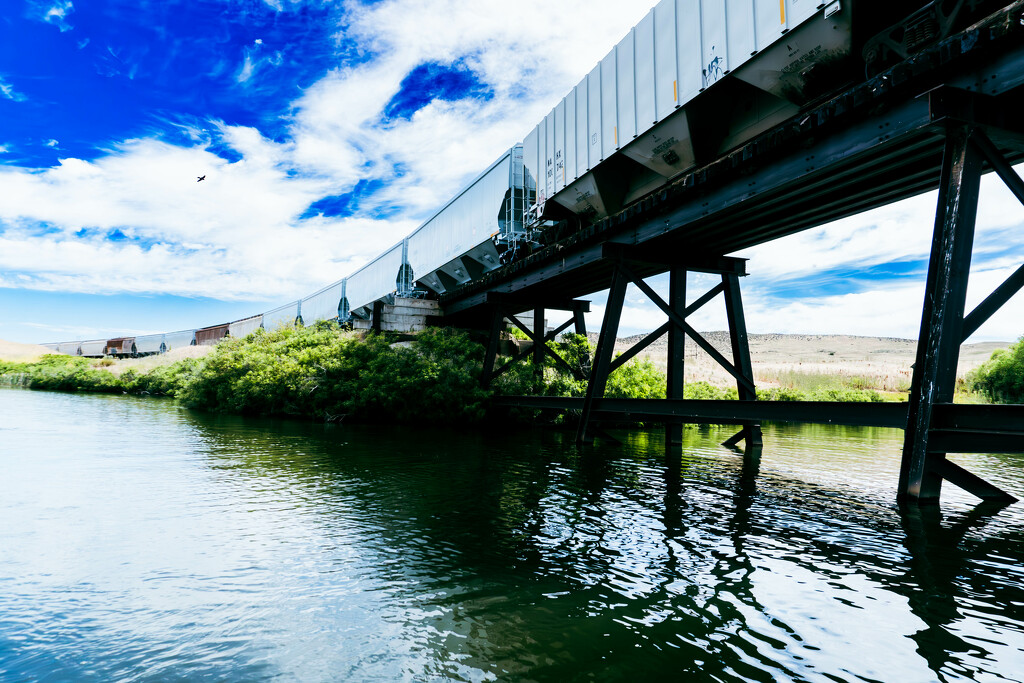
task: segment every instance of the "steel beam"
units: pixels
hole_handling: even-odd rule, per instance
[[[955,124],[969,124],[980,132],[981,127],[991,128],[1004,133],[1008,132],[1018,136],[1024,136],[1024,129],[1021,125],[1019,114],[1019,107],[1008,107],[1006,102],[989,95],[985,95],[961,88],[942,85],[928,92],[929,113],[932,120],[936,122],[951,122]]]
[[[1024,432],[1024,404],[950,404],[936,404],[933,408],[931,429],[968,430],[993,430],[1001,432]],[[1014,449],[1006,452],[1018,452]]]
[[[543,364],[545,352],[548,348],[544,339],[545,335],[544,323],[545,309],[540,306],[535,306],[533,310],[533,346],[532,361],[535,387],[538,392],[543,388]]]
[[[899,498],[920,501],[937,501],[941,491],[942,477],[934,463],[946,457],[929,446],[929,434],[934,404],[952,402],[955,385],[957,359],[963,330],[963,319],[978,200],[982,158],[977,146],[972,143],[972,127],[960,126],[949,129],[945,148],[917,353],[911,388],[898,492]]]
[[[961,337],[961,343],[966,340],[1005,303],[1024,287],[1024,265],[1022,265],[1000,285],[964,319]]]
[[[1012,274],[964,319],[961,343],[968,338],[1003,305],[1024,286],[1024,264]],[[984,157],[1011,192],[1024,204],[1024,182],[1001,153],[982,132],[976,130],[972,140]]]
[[[573,323],[572,318],[557,328],[545,334],[543,341],[544,350],[548,354],[565,370],[581,381],[585,379],[579,370],[572,367],[567,362],[551,349],[546,346],[546,342],[553,340]],[[515,354],[503,365],[498,370],[491,373],[490,378],[492,380],[507,371],[518,362],[533,354],[536,347],[536,342],[532,342],[530,347]]]
[[[977,131],[975,135],[974,142],[984,156],[986,160],[1008,188],[1020,202],[1024,205],[1024,182],[1003,155],[983,132]]]
[[[662,251],[643,246],[611,242],[605,242],[602,248],[602,257],[617,261],[635,261],[646,264],[656,264],[666,270],[679,269],[689,272],[698,272],[712,274],[730,274],[744,277],[747,273],[745,266],[747,259],[732,257],[711,255],[699,257],[667,257]]]
[[[532,300],[525,297],[507,293],[491,291],[486,293],[485,302],[489,305],[499,304],[507,310],[521,310],[532,307]],[[589,301],[555,296],[544,299],[544,308],[553,310],[570,311],[580,311],[585,313],[590,311]]]
[[[505,316],[501,305],[492,305],[491,316],[491,322],[489,330],[488,343],[485,355],[483,367],[480,380],[481,387],[486,388],[490,385],[491,380],[495,377],[494,367],[498,351],[500,340],[500,336]]]
[[[753,401],[757,399],[744,316],[738,278],[735,274],[723,274],[722,279],[724,291],[734,365],[747,382],[737,382],[739,400]],[[740,437],[745,441],[747,446],[762,446],[762,437],[760,424],[751,423],[744,426],[742,431],[726,442],[734,446]]]
[[[789,401],[684,400],[664,399],[620,399],[598,398],[591,405],[591,417],[634,421],[727,424],[742,424],[752,422],[785,422],[902,428],[906,427],[908,405],[904,403],[888,403]],[[938,427],[930,431],[930,443],[946,452],[971,453],[1024,453],[1024,406],[978,406],[954,404],[935,404],[934,411]],[[551,410],[580,411],[585,399],[564,397],[502,396],[491,399],[497,405]],[[940,474],[946,461],[943,457],[930,462]]]
[[[675,311],[640,277],[624,264],[620,264],[617,268],[657,306],[666,313],[673,324],[683,330],[701,348],[738,381],[751,391],[756,391],[753,382],[723,356],[708,341],[686,322],[684,317]]]
[[[577,443],[591,443],[593,438],[589,431],[590,414],[595,399],[603,397],[607,383],[611,362],[628,281],[620,269],[616,268],[614,272],[606,306],[605,314],[586,392],[581,408],[581,415],[577,433]]]
[[[553,350],[548,347],[546,342],[553,340],[563,331],[574,324],[574,318],[570,318],[558,327],[548,333],[538,332],[536,322],[533,331],[514,315],[506,314],[509,319],[534,343],[530,348],[514,356],[511,361],[507,363],[492,376],[497,376],[503,373],[512,365],[527,356],[533,356],[533,363],[536,368],[541,367],[543,356],[547,354],[567,371],[581,381],[584,379],[580,374],[579,370],[572,367]],[[536,309],[535,314],[539,311],[543,317],[543,309]]]
[[[666,322],[661,326],[647,335],[613,360],[609,372],[613,372],[627,363],[634,358],[643,350],[667,332],[671,333],[674,327],[670,322]],[[671,365],[672,359],[671,352],[670,350],[669,362]],[[671,340],[669,344],[671,349]]]
[[[929,466],[935,469],[935,474],[942,479],[947,480],[974,495],[985,500],[1000,501],[1010,503],[1018,501],[1015,497],[1011,495],[945,458],[934,460]]]
[[[658,422],[668,420],[677,420],[687,423],[742,424],[750,422],[792,422],[900,428],[906,426],[906,403],[778,401],[627,399],[597,398],[592,402],[590,410],[592,417]],[[585,399],[561,397],[511,396],[498,396],[491,399],[495,405],[542,409],[576,411],[583,409]]]
[[[666,388],[666,397],[670,400],[684,399],[684,381],[685,331],[670,321],[666,323],[668,330]],[[669,308],[685,320],[686,314],[686,283],[687,269],[677,266],[669,270]],[[682,422],[667,422],[666,427],[666,445],[682,444]]]
[[[1011,431],[998,431],[990,428],[979,430],[934,429],[930,431],[929,442],[931,447],[942,453],[1018,453],[1024,450],[1024,434],[1021,430]],[[945,458],[937,458],[928,462],[930,466],[940,467],[941,463],[946,462]],[[942,470],[936,469],[940,474]]]
[[[589,311],[589,302],[576,302],[580,304],[573,309],[573,318],[575,325],[574,330],[576,334],[585,337],[587,336],[587,330],[585,317],[584,313]],[[584,350],[581,359],[581,369],[584,373],[589,374],[591,362],[590,361],[589,351]]]

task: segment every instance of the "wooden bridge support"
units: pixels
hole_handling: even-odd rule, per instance
[[[535,385],[539,387],[543,380],[543,365],[545,357],[551,357],[555,363],[581,381],[585,380],[585,370],[570,364],[546,344],[572,326],[576,334],[586,335],[584,313],[589,312],[589,301],[575,300],[559,302],[548,302],[547,306],[533,306],[533,325],[532,329],[519,319],[513,311],[523,310],[521,305],[506,297],[493,293],[488,296],[487,304],[491,311],[491,319],[484,365],[480,380],[481,386],[488,387],[492,381],[523,359],[530,357],[533,365]],[[506,318],[532,341],[531,345],[515,354],[499,368],[495,369]],[[547,333],[544,328],[545,313],[549,309],[571,311],[571,318]]]
[[[667,332],[668,336],[668,365],[666,394],[669,399],[683,399],[685,335],[689,337],[735,378],[741,400],[756,400],[756,395],[738,280],[745,273],[744,260],[724,257],[698,261],[686,261],[664,264],[647,252],[619,244],[606,244],[605,254],[614,263],[612,279],[602,327],[582,408],[577,434],[577,443],[590,443],[593,439],[591,420],[594,402],[604,396],[609,375]],[[614,360],[614,348],[627,287],[631,282],[668,316],[668,321]],[[720,294],[724,292],[729,323],[733,362],[728,360],[686,322],[686,318]],[[634,270],[635,264],[666,265],[669,273],[669,302],[665,302]],[[720,274],[723,281],[686,307],[686,275],[689,271]],[[761,440],[760,424],[745,422],[740,432],[725,443],[732,446],[744,439],[747,446],[760,446]],[[666,444],[681,444],[682,421],[666,421]]]
[[[1024,285],[1024,265],[968,316],[964,316],[967,287],[983,163],[987,161],[1023,204],[1024,184],[982,130],[969,122],[950,124],[945,144],[936,216],[916,360],[910,395],[898,492],[899,500],[906,502],[938,502],[943,480],[947,480],[986,500],[1013,500],[1012,496],[947,460],[936,435],[934,415],[936,405],[952,403],[955,390],[957,362],[961,343]],[[983,440],[997,435],[978,430],[979,450]]]

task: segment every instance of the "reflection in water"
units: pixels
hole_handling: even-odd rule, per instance
[[[900,433],[892,430],[767,426],[764,453],[737,454],[717,444],[729,434],[710,428],[686,429],[682,447],[666,454],[661,432],[616,432],[622,442],[575,450],[571,435],[541,431],[500,434],[319,425],[191,414],[167,402],[119,397],[83,397],[4,390],[0,392],[0,548],[0,679],[133,679],[488,680],[1015,680],[1024,669],[1024,505],[994,512],[953,496],[940,508],[899,510],[894,504]],[[965,456],[971,469],[1019,493],[1024,479],[1019,463],[994,456]]]

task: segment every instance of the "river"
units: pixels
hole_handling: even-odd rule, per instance
[[[576,450],[571,432],[509,428],[490,433],[373,426],[332,425],[198,414],[165,400],[0,389],[0,681],[182,681],[186,680],[375,681],[411,680],[608,681],[1018,681],[1024,678],[1024,502],[993,512],[947,485],[942,506],[901,513],[894,502],[902,432],[885,429],[768,425],[759,461],[718,445],[731,432],[714,428],[687,428],[682,452],[666,458],[659,431],[615,432],[623,441]],[[962,456],[955,460],[1024,499],[1024,460],[1008,456]]]

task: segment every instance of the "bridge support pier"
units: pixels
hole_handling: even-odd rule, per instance
[[[577,443],[592,443],[594,434],[591,419],[594,402],[604,396],[610,374],[667,332],[668,336],[668,366],[666,392],[668,399],[682,399],[684,392],[684,363],[685,337],[688,336],[736,379],[740,398],[744,400],[757,400],[738,280],[745,273],[745,260],[725,257],[695,261],[664,263],[646,251],[620,244],[606,244],[604,255],[613,262],[613,272],[604,319],[594,358],[577,432]],[[612,359],[627,287],[631,282],[668,316],[668,321],[618,357]],[[687,317],[719,295],[724,293],[729,326],[733,362],[728,360],[685,321]],[[686,307],[686,275],[689,271],[720,274],[721,282]],[[669,301],[665,302],[637,273],[637,266],[666,266],[669,273]],[[744,423],[740,431],[725,443],[732,447],[743,439],[748,447],[762,445],[761,430],[758,422]],[[681,444],[682,420],[666,421],[666,445]]]
[[[575,333],[586,335],[584,313],[589,312],[589,302],[581,300],[547,302],[547,307],[539,305],[533,307],[533,324],[532,329],[517,317],[513,311],[521,311],[523,307],[507,297],[492,292],[488,297],[487,304],[491,311],[488,341],[480,383],[482,387],[488,387],[494,379],[506,372],[520,361],[530,356],[533,365],[535,386],[539,387],[543,380],[543,364],[546,356],[552,358],[555,363],[581,381],[585,380],[584,369],[569,363],[546,344],[570,327],[574,327]],[[531,345],[515,354],[499,368],[495,369],[506,318],[532,341]],[[571,311],[571,318],[550,331],[545,332],[544,325],[545,314],[548,309]],[[586,363],[588,359],[581,359]]]
[[[943,481],[948,480],[982,499],[1008,501],[1016,500],[1000,489],[947,460],[936,434],[933,416],[936,404],[952,404],[955,391],[957,362],[961,344],[1011,296],[1024,285],[1024,265],[966,318],[965,303],[983,163],[987,161],[1019,199],[1024,203],[1024,184],[981,129],[969,123],[960,122],[949,125],[944,150],[938,200],[918,345],[910,395],[898,492],[901,502],[921,503],[938,502]],[[991,435],[978,431],[979,449],[982,440]]]

